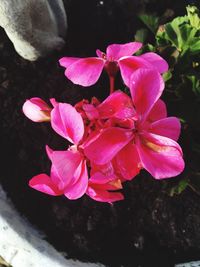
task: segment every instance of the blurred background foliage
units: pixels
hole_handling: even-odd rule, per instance
[[[175,181],[173,185],[170,183],[169,193],[172,197],[175,194],[180,194],[185,188],[190,187],[196,193],[200,195],[200,12],[198,7],[193,5],[187,5],[185,16],[178,16],[172,19],[169,19],[172,15],[168,9],[162,17],[151,14],[143,13],[139,15],[139,19],[143,22],[143,27],[137,30],[135,34],[135,40],[143,42],[145,44],[143,48],[139,53],[150,52],[156,52],[166,59],[169,64],[169,71],[163,75],[166,84],[163,98],[167,103],[169,115],[179,117],[182,124],[182,133],[180,143],[183,148],[186,164],[186,168],[183,174]],[[163,24],[163,18],[168,21]]]

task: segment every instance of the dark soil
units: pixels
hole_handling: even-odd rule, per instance
[[[157,4],[157,0],[147,4],[143,4],[149,1],[109,0],[100,1],[90,0],[74,0],[66,4],[68,12],[69,28],[66,47],[61,51],[37,62],[33,63],[24,60],[17,55],[3,30],[0,30],[0,113],[1,183],[12,199],[18,210],[23,214],[34,224],[46,233],[50,242],[58,249],[67,253],[68,257],[76,258],[86,261],[101,262],[110,267],[162,267],[171,267],[176,263],[200,259],[200,197],[188,188],[181,194],[173,197],[169,197],[169,190],[179,178],[172,179],[167,181],[156,181],[145,172],[126,185],[124,190],[125,200],[112,205],[95,202],[86,196],[76,201],[70,201],[63,197],[50,197],[28,188],[28,182],[31,177],[42,172],[49,172],[50,165],[45,153],[45,143],[56,149],[66,149],[67,143],[53,132],[48,124],[39,124],[30,122],[22,113],[21,109],[24,102],[27,98],[38,96],[48,101],[49,98],[54,97],[58,100],[74,104],[83,98],[89,98],[94,95],[101,99],[108,95],[107,81],[105,76],[94,86],[89,88],[81,88],[74,85],[63,76],[64,71],[58,64],[58,59],[65,55],[81,56],[94,55],[96,47],[104,50],[108,43],[117,42],[121,43],[133,40],[135,31],[141,25],[136,16],[136,12],[145,8],[149,11],[164,13],[167,8],[172,8],[175,14],[184,14],[184,4],[179,5],[180,1],[167,1]]]

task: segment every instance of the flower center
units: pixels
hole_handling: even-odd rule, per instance
[[[117,61],[106,61],[105,65],[105,69],[107,72],[110,78],[111,77],[115,77],[119,69]]]

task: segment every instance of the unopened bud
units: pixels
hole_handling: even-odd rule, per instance
[[[23,112],[27,118],[28,117],[31,120],[35,122],[45,122],[50,121],[50,113],[52,109],[48,104],[41,99],[37,97],[35,97],[30,99],[25,102],[22,108]]]

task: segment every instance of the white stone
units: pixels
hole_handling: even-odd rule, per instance
[[[67,20],[65,11],[64,6],[62,0],[0,0],[0,26],[3,27],[14,46],[17,52],[25,59],[33,61],[38,59],[39,57],[44,56],[52,50],[59,49],[65,44],[64,39],[67,29]]]
[[[175,267],[200,267],[200,261],[191,261],[193,262],[184,263],[175,265]]]
[[[57,251],[49,244],[44,240],[44,236],[31,226],[26,219],[22,218],[19,214],[14,208],[11,202],[7,198],[5,193],[0,186],[0,254],[5,260],[7,262],[13,266],[11,267],[104,267],[101,264],[83,263],[79,261],[69,260],[65,259],[63,255]]]

